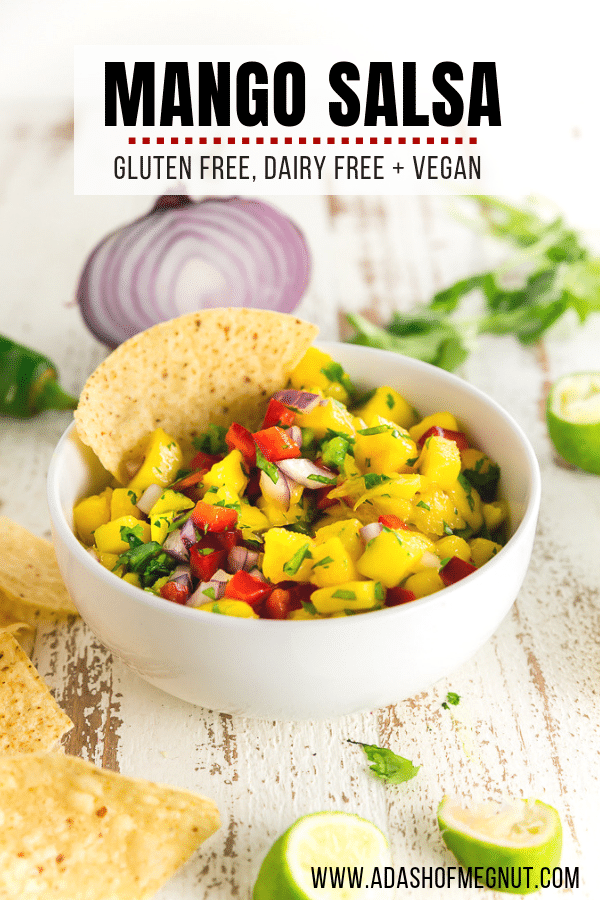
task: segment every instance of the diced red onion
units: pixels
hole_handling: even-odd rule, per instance
[[[181,529],[181,539],[185,546],[188,548],[198,541],[195,525],[190,517],[184,524]]]
[[[258,558],[258,552],[250,550],[242,546],[234,546],[229,552],[227,560],[227,567],[230,572],[234,573],[242,569],[248,571],[256,565]]]
[[[289,509],[290,501],[290,487],[284,473],[277,468],[277,481],[273,482],[269,475],[265,471],[261,471],[259,483],[261,491],[266,499],[271,499],[281,504],[285,510]]]
[[[231,579],[232,575],[222,569],[218,569],[212,577],[211,581],[217,581],[221,583],[225,584]]]
[[[125,473],[130,481],[139,470],[143,462],[139,460],[127,460],[123,465]]]
[[[292,425],[288,430],[289,436],[301,449],[303,440],[302,435],[302,431],[300,427],[296,425]]]
[[[148,515],[155,504],[163,492],[163,488],[157,484],[151,484],[142,494],[137,504],[138,509],[146,515]]]
[[[215,600],[221,599],[224,595],[226,583],[213,579],[207,582],[201,582],[195,591],[188,599],[186,605],[191,606],[199,606],[206,603],[211,602],[212,597],[204,592],[212,588]]]
[[[440,558],[433,553],[425,550],[419,561],[419,564],[427,568],[432,568],[439,569],[441,564]]]
[[[382,524],[378,522],[375,522],[367,524],[360,529],[360,534],[363,540],[367,543],[371,540],[378,536],[381,532],[383,528]]]
[[[310,489],[320,489],[326,484],[319,479],[323,477],[330,479],[327,483],[334,486],[336,482],[336,475],[331,470],[317,465],[310,460],[302,458],[288,459],[278,461],[277,466],[290,478],[294,481]]]
[[[188,592],[191,593],[192,589],[192,579],[190,566],[185,565],[179,565],[175,569],[167,581],[174,582],[187,588]]]
[[[258,580],[264,583],[267,583],[267,580],[260,569],[258,567],[254,567],[249,570],[249,574]]]
[[[321,399],[318,394],[290,389],[274,392],[273,397],[285,406],[298,412],[307,413],[319,405]]]
[[[196,202],[183,194],[159,199],[149,213],[108,235],[92,251],[84,267],[77,290],[77,298],[85,322],[95,336],[111,348],[152,325],[198,309],[225,306],[269,309],[292,313],[306,289],[310,270],[309,252],[303,234],[283,213],[262,201],[247,197],[209,198]]]
[[[164,551],[177,560],[181,562],[186,562],[189,558],[189,546],[182,540],[182,529],[176,529],[166,536],[162,546]]]

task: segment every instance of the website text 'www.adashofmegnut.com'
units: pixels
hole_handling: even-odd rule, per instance
[[[374,888],[393,889],[397,888],[450,889],[486,888],[517,891],[551,887],[577,889],[580,885],[579,867],[558,867],[535,870],[531,867],[480,867],[464,869],[459,867],[401,867],[385,866],[367,870],[362,867],[311,867],[312,884],[314,889],[351,888]]]

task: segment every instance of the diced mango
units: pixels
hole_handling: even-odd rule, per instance
[[[248,603],[239,600],[225,599],[221,599],[202,604],[193,608],[199,610],[228,616],[245,618],[258,619],[259,617]]]
[[[352,390],[352,386],[348,376],[339,363],[335,362],[328,354],[314,347],[310,347],[291,374],[290,378],[292,386],[297,389],[309,390],[313,387],[318,387],[327,395],[342,403],[347,404]]]
[[[302,582],[309,581],[312,567],[312,554],[314,543],[312,539],[305,535],[276,527],[264,532],[264,555],[262,569],[266,578],[273,583],[288,580]]]
[[[427,534],[443,536],[449,530],[461,529],[465,527],[465,521],[459,513],[453,500],[439,487],[434,485],[424,491],[417,494],[405,521]]]
[[[98,552],[98,560],[102,566],[106,568],[110,571],[114,571],[119,555],[115,553],[103,552]]]
[[[176,513],[172,511],[169,511],[150,516],[151,536],[151,540],[156,542],[162,545],[168,533],[169,527],[175,519]]]
[[[401,429],[397,426],[378,425],[375,433],[357,433],[355,447],[355,461],[359,468],[363,471],[389,475],[400,470],[407,465],[409,460],[416,460],[419,454],[414,441]]]
[[[304,607],[300,609],[293,610],[288,614],[287,619],[292,620],[311,620],[324,618],[319,614],[308,609]]]
[[[287,510],[279,503],[275,501],[267,500],[261,496],[256,501],[256,505],[263,515],[267,518],[269,526],[274,527],[281,527],[304,521],[306,517],[305,501],[303,496],[299,503],[291,504]]]
[[[312,545],[312,571],[310,575],[310,582],[320,587],[325,587],[351,581],[359,580],[360,576],[356,569],[353,559],[339,537],[333,536],[321,543]]]
[[[111,553],[119,555],[129,549],[129,544],[121,538],[121,527],[135,528],[143,543],[150,541],[150,524],[139,520],[133,516],[127,515],[117,519],[106,523],[97,528],[94,535],[96,546],[99,553]]]
[[[460,452],[455,442],[439,436],[432,436],[425,442],[420,460],[420,470],[421,474],[444,489],[450,488],[455,482],[461,470],[461,461]]]
[[[268,519],[262,511],[244,500],[240,500],[240,509],[236,526],[242,531],[244,540],[257,540],[259,534],[269,528],[270,524]]]
[[[111,501],[112,489],[108,486],[102,493],[84,498],[75,507],[73,512],[75,529],[80,541],[91,546],[94,542],[94,531],[100,526],[109,522],[111,517]]]
[[[173,490],[169,489],[163,492],[150,510],[149,518],[165,512],[179,512],[193,508],[196,504],[184,494]]]
[[[138,508],[136,504],[139,497],[136,493],[129,488],[126,487],[122,488],[117,488],[113,490],[111,500],[111,520],[117,519],[127,515],[131,515],[139,519],[143,518],[143,514]]]
[[[388,386],[380,386],[375,392],[371,398],[361,407],[355,411],[355,415],[360,416],[364,421],[369,423],[374,416],[383,416],[404,428],[409,428],[416,422],[417,416],[412,406],[399,394],[392,388]]]
[[[239,495],[243,493],[247,484],[248,480],[243,467],[243,457],[239,449],[234,449],[219,462],[215,463],[203,478],[203,486],[206,488],[226,486],[232,491]]]
[[[467,562],[471,559],[471,549],[468,543],[462,538],[456,535],[449,535],[436,542],[434,548],[434,552],[441,560],[456,556]]]
[[[475,538],[470,543],[470,547],[471,559],[474,565],[479,568],[486,563],[502,549],[502,545],[493,541],[483,538]]]
[[[124,581],[137,587],[141,587],[141,582],[139,576],[135,573],[132,572],[124,574],[123,578]]]
[[[426,536],[416,532],[402,531],[393,531],[385,529],[368,543],[363,554],[357,563],[357,569],[365,577],[381,581],[387,588],[394,587],[415,570],[425,550],[432,551],[434,544]]]
[[[444,588],[445,586],[438,572],[435,568],[428,568],[420,571],[410,576],[403,585],[404,588],[413,592],[416,598],[427,596]]]
[[[420,422],[409,429],[410,436],[417,444],[420,439],[431,427],[436,426],[455,431],[460,431],[460,427],[455,417],[449,412],[442,411],[425,417]]]
[[[489,532],[493,532],[507,519],[508,513],[508,504],[504,501],[495,501],[497,502],[485,503],[482,506],[482,511],[485,524]]]
[[[461,474],[458,479],[451,487],[447,488],[447,494],[453,502],[458,513],[473,530],[475,532],[479,531],[483,524],[482,502],[479,494],[476,489],[472,487],[465,477]]]
[[[385,592],[380,581],[351,581],[340,585],[321,588],[313,592],[311,596],[311,601],[319,613],[330,614],[346,610],[360,610],[373,609],[383,604],[385,597]]]
[[[318,527],[315,532],[315,543],[321,544],[333,537],[338,537],[355,563],[363,552],[363,541],[360,535],[360,529],[363,527],[361,522],[355,518],[348,518]]]
[[[355,432],[353,417],[343,405],[330,398],[323,405],[319,405],[307,413],[297,414],[296,419],[296,424],[302,428],[310,428],[318,440],[322,439],[329,429],[354,436]]]
[[[174,481],[183,459],[182,451],[178,443],[161,428],[157,428],[148,438],[144,454],[144,460],[139,470],[129,483],[128,487],[139,495],[151,484],[155,483],[165,487]]]

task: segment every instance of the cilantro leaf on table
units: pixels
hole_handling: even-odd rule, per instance
[[[347,742],[361,746],[368,760],[374,764],[369,767],[375,776],[387,782],[396,784],[408,781],[415,777],[421,766],[416,766],[409,760],[388,749],[351,740]]]

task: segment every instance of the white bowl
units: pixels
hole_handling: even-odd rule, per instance
[[[311,719],[340,716],[387,705],[421,692],[468,660],[495,631],[511,607],[522,584],[531,555],[540,500],[540,469],[529,441],[514,420],[487,396],[461,379],[433,366],[388,352],[340,343],[319,344],[345,367],[355,382],[366,388],[388,383],[413,403],[422,416],[446,408],[464,424],[472,442],[488,453],[501,467],[500,493],[510,506],[509,539],[505,547],[480,570],[456,584],[412,603],[352,617],[312,621],[249,620],[199,612],[167,601],[129,585],[101,566],[79,543],[73,533],[73,506],[80,498],[105,486],[108,476],[90,450],[79,441],[73,423],[63,435],[53,455],[48,475],[49,508],[58,563],[70,594],[81,615],[99,640],[148,682],[191,703],[229,713],[266,718]]]

